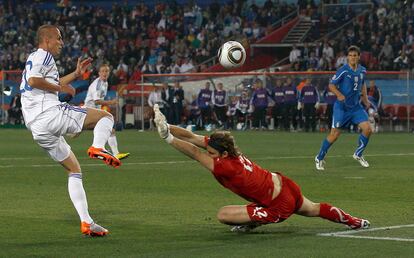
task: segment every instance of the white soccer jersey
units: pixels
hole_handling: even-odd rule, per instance
[[[26,125],[30,124],[37,116],[49,108],[61,104],[58,98],[58,92],[51,92],[31,87],[28,83],[29,78],[33,77],[42,78],[51,83],[59,85],[59,73],[52,54],[40,48],[38,50],[30,54],[27,60],[22,76],[22,80],[20,86],[22,109],[24,118]]]
[[[100,109],[101,105],[94,104],[96,100],[104,100],[105,96],[107,95],[108,83],[107,81],[102,81],[98,76],[98,78],[94,80],[88,89],[87,95],[85,99],[85,106]]]

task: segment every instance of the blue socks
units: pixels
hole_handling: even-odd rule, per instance
[[[325,138],[323,142],[322,141],[322,145],[319,153],[317,156],[318,161],[319,160],[323,160],[328,150],[332,144]]]
[[[356,156],[361,157],[363,152],[365,149],[368,143],[369,140],[370,139],[362,134],[361,133],[359,137],[358,144],[359,144],[357,150],[356,148],[355,155],[358,155]]]

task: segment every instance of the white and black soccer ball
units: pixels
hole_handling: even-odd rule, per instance
[[[223,67],[228,69],[232,68],[236,68],[241,66],[244,64],[246,57],[246,52],[243,46],[239,42],[235,41],[228,41],[221,46],[218,52],[218,58],[220,63]]]

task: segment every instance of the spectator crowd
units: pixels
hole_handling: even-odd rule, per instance
[[[413,28],[414,20],[414,1],[411,0],[407,1],[396,1],[391,3],[380,1],[372,1],[373,5],[372,9],[357,17],[347,26],[342,29],[337,36],[330,39],[327,38],[321,41],[316,41],[311,46],[306,43],[301,47],[293,46],[289,58],[292,70],[336,70],[346,62],[346,50],[348,46],[353,45],[359,46],[361,50],[361,62],[369,70],[410,70],[414,68],[414,32]],[[308,7],[312,16],[312,20],[321,21],[321,17],[317,8]],[[352,19],[353,15],[351,12],[348,16]]]
[[[109,63],[113,71],[109,85],[139,80],[141,73],[181,73],[203,70],[203,62],[215,56],[220,45],[228,39],[236,39],[242,42],[254,41],[270,31],[271,25],[296,8],[283,2],[275,5],[274,1],[268,0],[261,6],[241,0],[234,1],[215,1],[209,5],[200,7],[194,0],[182,6],[172,1],[159,2],[152,7],[145,4],[130,5],[126,2],[114,2],[111,9],[81,1],[72,1],[72,5],[65,1],[60,5],[46,9],[38,8],[42,1],[30,2],[22,4],[3,1],[0,6],[0,70],[24,69],[24,64],[28,54],[34,50],[36,29],[41,25],[47,23],[58,24],[61,28],[65,44],[62,55],[57,62],[61,74],[73,71],[76,57],[91,57],[95,60],[94,64],[97,68],[103,63]],[[84,79],[88,79],[91,74],[86,74]]]

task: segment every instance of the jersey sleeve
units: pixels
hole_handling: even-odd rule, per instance
[[[26,78],[28,79],[32,77],[42,78],[46,78],[47,74],[48,68],[52,63],[53,65],[53,57],[50,53],[46,52],[42,53],[36,53],[33,59],[31,60],[26,63]]]
[[[346,70],[342,69],[339,69],[333,77],[331,78],[330,83],[336,85],[337,85],[342,81],[345,76]]]

